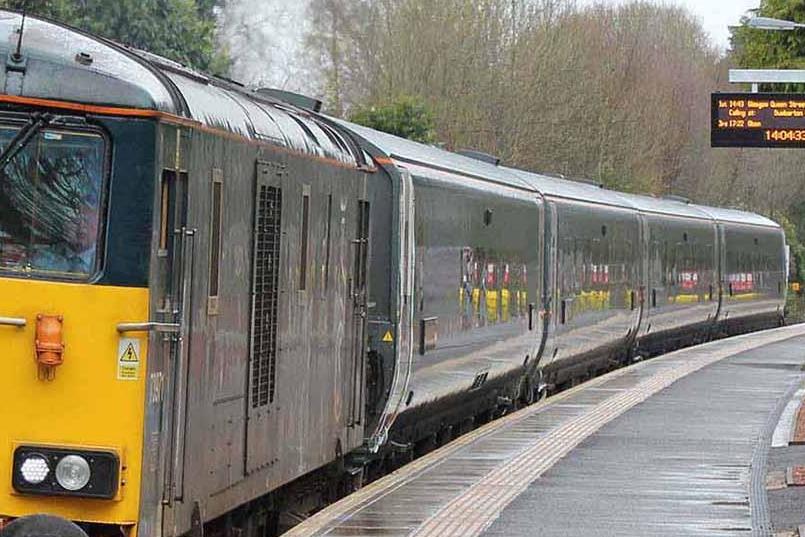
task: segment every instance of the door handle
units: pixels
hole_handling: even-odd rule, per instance
[[[24,328],[27,324],[27,320],[23,318],[0,317],[0,326],[7,326],[20,328]]]
[[[144,323],[122,323],[117,325],[117,331],[122,334],[126,333],[143,332],[170,333],[179,333],[181,328],[181,324],[173,323],[146,322]]]

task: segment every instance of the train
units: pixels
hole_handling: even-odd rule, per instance
[[[608,190],[599,185],[505,167],[496,157],[473,151],[449,152],[329,117],[313,99],[273,89],[255,90],[48,20],[3,10],[0,14],[0,49],[7,61],[0,78],[0,383],[4,409],[0,431],[0,529],[2,537],[49,535],[87,537],[267,536],[375,477],[487,421],[606,371],[673,348],[784,323],[788,258],[784,232],[778,224],[758,214]]]

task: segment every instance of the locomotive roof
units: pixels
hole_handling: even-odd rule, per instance
[[[294,150],[357,165],[356,159],[342,135],[324,125],[314,114],[224,80],[204,75],[169,60],[72,29],[58,23],[27,16],[25,23],[21,51],[24,60],[17,66],[0,71],[0,81],[4,93],[23,97],[63,101],[75,103],[158,111],[187,118],[213,128],[225,130],[254,140],[265,141]],[[0,9],[0,54],[7,57],[16,50],[22,16],[15,12]]]

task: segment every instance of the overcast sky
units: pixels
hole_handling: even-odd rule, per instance
[[[727,48],[729,44],[729,33],[728,26],[737,25],[747,10],[759,7],[760,0],[657,0],[657,4],[675,4],[684,6],[700,18],[704,27],[711,36],[715,43],[723,49]],[[598,0],[598,2],[615,4],[624,2],[622,0]],[[595,3],[595,0],[589,0],[588,3]]]

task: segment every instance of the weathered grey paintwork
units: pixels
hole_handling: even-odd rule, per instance
[[[151,335],[146,409],[145,454],[139,536],[178,535],[190,530],[195,517],[203,523],[335,460],[365,443],[366,279],[369,248],[366,225],[371,214],[370,176],[378,178],[378,192],[389,194],[388,179],[366,165],[366,155],[342,133],[307,112],[187,70],[176,64],[42,21],[27,18],[19,69],[0,70],[0,82],[6,95],[165,112],[191,121],[160,121],[156,139],[113,139],[112,144],[140,144],[157,148],[158,162],[152,171],[155,190],[150,282],[151,320],[181,323],[180,337]],[[256,203],[262,185],[282,189],[281,245],[279,249],[276,328],[278,335],[273,400],[255,404],[254,337],[263,327],[253,325]],[[216,296],[210,296],[213,241],[212,198],[216,181],[222,186],[220,277]],[[4,11],[0,16],[0,55],[11,54],[21,17]],[[302,255],[302,206],[305,197],[309,206],[307,251]],[[389,211],[388,198],[379,204],[379,211]]]

